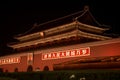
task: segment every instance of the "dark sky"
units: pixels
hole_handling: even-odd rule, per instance
[[[37,1],[33,0],[34,1],[30,0],[29,2],[29,0],[25,2],[26,1],[14,1],[8,0],[10,1],[2,2],[0,4],[0,20],[1,18],[0,25],[0,55],[8,54],[11,53],[11,49],[7,48],[6,45],[6,44],[11,42],[14,41],[13,38],[15,35],[23,33],[31,28],[34,23],[41,23],[54,19],[70,14],[78,11],[82,10],[85,5],[88,5],[90,8],[91,13],[92,13],[96,20],[102,24],[104,24],[110,26],[113,33],[120,34],[119,23],[119,17],[118,19],[119,13],[119,8],[118,1],[116,0],[68,0],[64,1],[58,0],[46,0],[42,1],[42,0]]]

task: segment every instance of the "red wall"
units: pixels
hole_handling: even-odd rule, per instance
[[[18,71],[23,72],[21,71],[26,71],[27,69],[26,70],[27,66],[27,57],[26,56],[22,56],[21,59],[20,63],[8,64],[0,65],[0,68],[3,68],[3,70],[5,73],[7,69],[9,73],[10,72],[14,72],[15,68],[18,68]],[[12,57],[12,56],[11,55],[11,57]]]
[[[114,43],[110,44],[104,45],[95,46],[91,47],[91,56],[99,57],[102,56],[111,56],[120,55],[120,43]]]
[[[43,70],[45,66],[48,66],[49,68],[49,70],[53,70],[53,64],[56,64],[64,62],[73,60],[78,59],[84,58],[97,57],[111,56],[115,56],[119,55],[120,57],[120,39],[118,39],[114,40],[102,41],[90,43],[79,44],[66,46],[53,48],[46,49],[42,50],[34,51],[34,55],[33,62],[32,67],[33,65],[33,69],[35,72],[35,69],[39,67],[41,71]],[[41,59],[41,55],[45,53],[55,52],[67,50],[76,49],[82,48],[84,47],[90,47],[90,56],[88,56],[75,57],[67,58],[55,59],[47,60],[43,60]],[[18,71],[27,71],[28,64],[27,63],[27,53],[22,53],[24,54],[23,56],[21,52],[21,61],[20,63],[10,64],[0,65],[0,68],[3,68],[4,72],[6,71],[4,70],[8,70],[10,72],[14,72],[14,69],[17,68],[18,68]],[[13,55],[9,56],[9,57],[13,57],[11,56]]]
[[[53,64],[58,64],[64,62],[73,60],[83,58],[98,57],[113,56],[120,56],[120,42],[114,43],[116,42],[113,42],[109,44],[106,42],[102,42],[100,43],[93,43],[93,46],[91,42],[91,44],[88,44],[88,46],[86,45],[76,44],[78,45],[67,46],[58,48],[50,49],[45,50],[36,52],[37,53],[42,53],[55,52],[56,51],[57,52],[63,50],[78,49],[82,47],[90,47],[90,56],[85,56],[70,58],[57,59],[45,60],[41,60],[41,54],[39,54],[35,55],[34,63],[35,61],[34,66],[35,67],[40,67],[41,70],[43,70],[44,66],[49,66],[49,69],[52,70],[53,70]]]

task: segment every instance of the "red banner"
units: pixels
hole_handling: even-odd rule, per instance
[[[90,54],[90,48],[88,46],[87,48],[83,48],[70,50],[62,51],[57,52],[45,53],[42,54],[42,60],[54,59],[65,58],[71,57],[84,56],[89,56]]]
[[[8,58],[0,59],[0,65],[7,64],[20,63],[20,59],[22,58],[18,57],[10,57],[12,58]]]

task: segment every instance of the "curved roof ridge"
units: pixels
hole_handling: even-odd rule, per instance
[[[56,21],[69,17],[80,13],[83,12],[83,11],[84,10],[80,11],[70,14],[66,16],[65,16],[52,20],[49,21],[38,25],[39,26],[50,23]]]
[[[85,5],[87,6],[84,6],[84,13],[81,15],[77,17],[76,16],[76,20],[81,17],[87,12],[88,12],[94,21],[98,26],[104,26],[101,24],[94,18],[89,9],[89,6]]]
[[[76,17],[75,20],[76,20],[84,15],[87,11],[84,11],[81,15]]]
[[[103,25],[99,23],[93,16],[89,10],[89,13],[92,18],[96,23],[97,24],[100,26],[101,26]]]
[[[75,18],[76,20],[81,17],[88,11],[89,11],[89,6],[84,6],[84,12],[80,15]]]
[[[100,24],[91,13],[89,10],[89,13],[92,18],[96,23],[97,25],[98,23],[98,26],[102,27],[103,25],[104,29],[105,27],[107,31],[108,30],[110,29],[110,26],[104,24]]]
[[[62,23],[62,24],[66,22],[67,24],[66,20],[69,21],[73,22],[74,21],[79,21],[80,18],[84,24],[85,21],[86,23],[87,25],[87,23],[92,25],[93,23],[96,27],[97,24],[98,27],[105,26],[105,25],[100,24],[94,17],[91,13],[89,9],[89,6],[84,6],[84,9],[80,11],[78,11],[74,13],[61,17],[60,17],[56,19],[51,20],[40,24],[35,23],[32,27],[33,28],[31,28],[25,32],[16,36],[17,37],[19,37],[25,35],[30,34],[34,32],[39,30],[40,31],[42,27],[43,29],[48,26],[50,27],[53,26],[57,26]],[[90,20],[90,23],[86,22],[87,18],[86,20],[84,20],[86,16],[87,17],[88,15],[88,21],[90,17],[91,22]],[[107,25],[106,28],[108,28]]]
[[[73,16],[77,14],[79,14],[85,11],[82,11],[84,10],[80,11],[70,14],[66,16],[61,17],[56,19],[51,20],[40,24],[35,23],[32,28],[22,34],[17,35],[20,36],[28,33],[34,29],[34,28],[47,24],[57,21],[59,21],[59,20],[67,18]]]
[[[89,9],[89,6],[85,6],[84,9],[84,13],[82,15],[75,17],[77,18],[75,18],[78,22],[80,18],[85,16],[85,14],[88,14],[91,18],[89,19],[93,20],[93,21],[97,26],[98,27],[105,28],[103,29],[109,30],[110,28],[108,25],[100,24],[95,18],[92,14]],[[90,25],[90,24],[89,23],[89,25]]]

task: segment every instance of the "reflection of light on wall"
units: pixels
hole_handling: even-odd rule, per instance
[[[13,58],[8,58],[0,59],[0,65],[7,64],[20,63],[20,59],[22,58],[18,57],[11,57]]]
[[[28,57],[27,58],[29,62],[29,60],[32,61],[33,59],[33,53],[28,53]]]
[[[28,53],[27,58],[28,65],[31,65],[33,62],[33,53]]]
[[[107,55],[120,55],[120,51],[119,53],[120,49],[120,45],[116,44],[114,44],[110,47],[108,48],[111,50],[107,50],[110,52],[108,52],[109,54]]]

